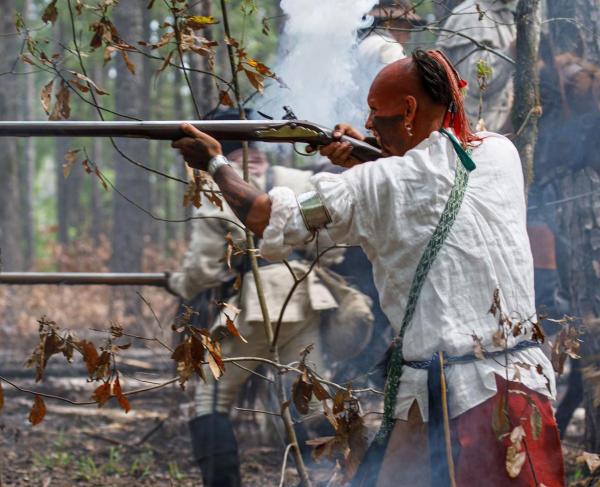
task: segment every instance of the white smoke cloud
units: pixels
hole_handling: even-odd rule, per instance
[[[376,0],[281,0],[281,6],[287,18],[281,42],[279,59],[274,70],[288,87],[274,87],[265,93],[267,102],[258,108],[277,118],[281,117],[283,105],[290,105],[299,118],[306,119],[331,127],[340,122],[351,123],[359,128],[364,124],[367,108],[366,99],[367,95],[366,88],[376,72],[364,72],[358,64],[356,53],[357,31],[364,23],[363,17],[375,4]],[[368,77],[368,83],[356,78],[363,76]]]

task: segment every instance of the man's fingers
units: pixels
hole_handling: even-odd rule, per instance
[[[194,138],[198,138],[203,139],[207,135],[188,123],[182,123],[180,127],[184,133]]]
[[[176,140],[171,143],[172,148],[181,149],[188,147],[189,145],[194,143],[196,141],[192,138],[188,137],[184,137]]]
[[[359,131],[350,125],[348,124],[339,124],[336,125],[332,134],[334,138],[339,138],[345,135],[360,140],[364,140],[364,135]]]

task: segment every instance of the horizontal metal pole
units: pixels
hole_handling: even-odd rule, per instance
[[[166,273],[96,273],[62,272],[0,272],[0,284],[9,285],[95,285],[122,286],[151,286],[166,287],[168,279]]]

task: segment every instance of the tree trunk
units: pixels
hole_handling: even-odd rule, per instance
[[[91,225],[89,235],[96,245],[99,243],[101,234],[107,231],[105,227],[101,198],[101,187],[99,181],[94,177],[88,178],[90,186]],[[104,168],[103,161],[104,148],[107,140],[96,137],[93,142],[93,149],[92,156],[94,161],[100,168]],[[100,86],[104,86],[103,71],[101,65],[95,65],[93,71],[93,79]]]
[[[519,0],[516,13],[517,34],[516,49],[516,66],[514,78],[514,102],[512,114],[513,125],[515,129],[516,136],[514,141],[521,157],[526,188],[526,192],[533,179],[533,170],[534,150],[537,139],[538,118],[541,114],[539,96],[539,82],[538,63],[541,28],[541,0]]]
[[[203,116],[215,107],[216,103],[216,88],[213,78],[209,75],[196,72],[190,72],[189,77],[192,87],[193,94],[198,106],[198,110]],[[191,8],[193,15],[206,16],[211,16],[211,0],[202,0],[195,3]],[[207,58],[191,52],[190,57],[191,68],[206,71],[210,71]],[[211,30],[207,29],[203,34],[210,40],[211,38]],[[192,113],[197,113],[194,109]]]
[[[0,162],[0,269],[4,271],[23,270],[22,232],[19,190],[19,166],[22,161],[18,159],[17,148],[17,141],[13,138],[3,138],[0,142],[0,151],[2,155]],[[2,37],[0,44],[0,72],[8,72],[18,65],[18,38],[15,34],[14,18],[12,14],[15,10],[15,0],[0,0],[0,9],[3,13],[0,19],[0,33]],[[0,81],[1,85],[0,94],[0,117],[5,120],[15,119],[17,115],[17,106],[19,99],[19,77],[11,75],[5,75]]]
[[[111,266],[112,270],[118,272],[134,272],[141,271],[144,237],[148,232],[148,217],[119,195],[114,196],[113,252]],[[117,74],[115,87],[116,111],[128,115],[143,119],[147,117],[149,102],[147,81],[145,80],[144,63],[142,58],[129,53],[129,58],[135,65],[136,75],[130,73],[121,55],[117,56]],[[148,173],[135,166],[117,154],[115,158],[116,185],[119,190],[136,203],[145,208],[149,208],[149,193],[150,187]],[[121,2],[114,10],[114,22],[122,38],[134,43],[143,38],[144,2]],[[146,163],[148,159],[148,144],[147,140],[127,139],[117,139],[118,147],[133,160]]]

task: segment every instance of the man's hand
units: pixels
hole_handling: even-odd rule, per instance
[[[190,137],[185,137],[172,142],[172,148],[179,149],[185,161],[193,168],[206,171],[208,164],[213,157],[222,154],[221,144],[215,139],[205,133],[200,131],[190,124],[184,122],[181,126],[182,131]]]
[[[320,154],[329,158],[333,164],[343,167],[348,168],[361,163],[361,162],[351,156],[352,148],[350,143],[336,141],[320,148]],[[362,141],[366,138],[358,130],[347,124],[339,124],[335,126],[333,133],[333,137],[338,139],[345,135]]]

